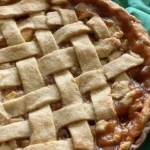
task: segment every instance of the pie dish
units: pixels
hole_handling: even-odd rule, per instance
[[[137,19],[129,14],[121,7],[115,3],[109,0],[21,0],[5,0],[0,2],[0,87],[0,96],[1,100],[0,105],[0,150],[102,150],[121,150],[136,149],[141,144],[135,145],[134,143],[144,132],[149,120],[150,114],[150,98],[149,94],[150,80],[149,74],[150,70],[150,63],[149,59],[150,53],[150,39],[148,34]]]

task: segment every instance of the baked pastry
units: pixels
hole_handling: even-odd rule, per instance
[[[148,122],[150,113],[150,102],[149,94],[150,81],[149,74],[150,68],[149,53],[150,40],[147,33],[136,18],[128,14],[125,10],[115,3],[108,0],[53,0],[49,1],[43,0],[24,0],[20,1],[9,0],[1,1],[0,12],[0,86],[1,91],[0,116],[0,150],[72,150],[76,149],[83,150],[105,150],[109,149],[113,150],[127,150],[137,146],[131,146],[144,129]]]

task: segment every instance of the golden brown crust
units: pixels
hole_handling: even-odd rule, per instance
[[[149,95],[145,98],[144,103],[144,104],[141,114],[142,112],[143,120],[143,127],[145,127],[150,118],[150,95]]]

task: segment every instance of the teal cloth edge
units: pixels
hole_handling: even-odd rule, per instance
[[[137,17],[141,22],[141,23],[145,28],[148,32],[150,36],[150,0],[112,0],[117,3],[121,6],[125,8],[129,13]]]
[[[147,30],[150,36],[150,0],[112,0],[117,3],[121,6],[125,8],[129,13],[135,16],[141,21],[141,23],[145,28]],[[146,140],[139,149],[140,150],[150,150],[150,134],[149,134]]]

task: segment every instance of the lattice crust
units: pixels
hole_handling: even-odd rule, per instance
[[[93,150],[96,144],[94,130],[102,130],[101,125],[105,126],[112,119],[118,119],[117,113],[114,107],[114,100],[122,98],[121,102],[130,104],[134,101],[134,97],[138,92],[129,88],[130,79],[127,74],[126,71],[143,63],[144,59],[138,55],[132,52],[125,54],[120,53],[122,31],[117,31],[110,29],[101,17],[93,14],[81,21],[72,7],[64,8],[61,6],[70,4],[68,0],[53,0],[49,3],[44,0],[24,0],[5,6],[0,6],[0,25],[1,37],[0,41],[4,43],[0,51],[0,63],[5,68],[0,70],[0,85],[1,93],[8,91],[6,95],[4,94],[2,102],[0,104],[0,143],[2,143],[0,149],[7,150],[15,149],[20,150],[72,150],[76,149],[85,150]],[[66,129],[67,137],[58,135],[62,129]],[[125,142],[119,147],[123,150],[124,145],[129,147],[132,141],[129,141],[128,146]],[[22,18],[17,21],[16,17],[23,17],[28,14],[28,19]],[[23,91],[22,95],[17,94],[17,90]],[[114,80],[113,84],[108,84],[110,79]],[[97,123],[91,126],[90,121]],[[83,96],[91,97],[87,99]],[[112,2],[112,10],[114,5]],[[120,37],[117,33],[121,33]],[[94,34],[94,38],[90,37]],[[100,3],[105,3],[103,0]]]

